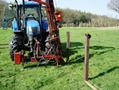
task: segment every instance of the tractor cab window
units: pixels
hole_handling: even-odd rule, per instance
[[[27,18],[32,17],[36,19],[40,16],[38,16],[37,7],[26,7],[25,10],[25,17]]]
[[[29,6],[31,5],[26,5],[25,8],[25,15],[22,14],[22,12],[23,14],[23,7],[21,5],[21,14],[22,16],[21,17],[21,21],[22,25],[23,25],[27,26],[26,25],[27,20],[35,20],[39,22],[40,24],[41,20],[41,16],[40,9],[39,5]],[[24,22],[26,23],[23,23]]]

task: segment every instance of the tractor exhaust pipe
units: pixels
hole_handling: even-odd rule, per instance
[[[18,4],[17,0],[15,0],[16,5],[16,9],[17,13],[16,11],[16,17],[18,28],[18,30],[20,30],[20,26],[19,23],[20,25],[19,15]]]
[[[25,0],[22,0],[23,6],[23,18],[25,18]],[[25,28],[25,21],[23,19],[24,26],[24,30]]]
[[[25,16],[25,1],[23,0],[23,13]]]

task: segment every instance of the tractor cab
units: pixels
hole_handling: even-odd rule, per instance
[[[28,2],[24,2],[24,6],[23,4],[19,4],[16,8],[17,9],[16,20],[14,18],[13,22],[16,22],[16,24],[12,23],[13,32],[14,31],[16,32],[20,30],[25,30],[27,35],[33,35],[31,36],[35,35],[40,34],[41,24],[42,24],[41,19],[42,21],[41,8],[41,4],[36,3],[38,2],[30,1],[26,1]],[[15,31],[14,29],[15,27]]]

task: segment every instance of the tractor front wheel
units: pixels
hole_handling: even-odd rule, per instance
[[[10,57],[12,60],[13,62],[14,60],[14,53],[16,52],[20,52],[18,51],[22,50],[22,45],[24,44],[21,43],[20,36],[16,35],[14,35],[11,39],[9,46],[9,49],[10,53],[9,51]]]

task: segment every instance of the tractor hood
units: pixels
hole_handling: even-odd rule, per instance
[[[24,5],[39,5],[39,3],[32,1],[28,1],[24,3],[26,4]]]
[[[32,36],[40,34],[40,26],[38,22],[39,21],[33,20],[28,20],[26,26],[27,26],[26,30],[27,28],[27,35],[31,35]]]
[[[32,1],[25,1],[25,5],[39,5],[39,3]],[[19,2],[18,5],[23,5],[23,3],[21,2]]]

